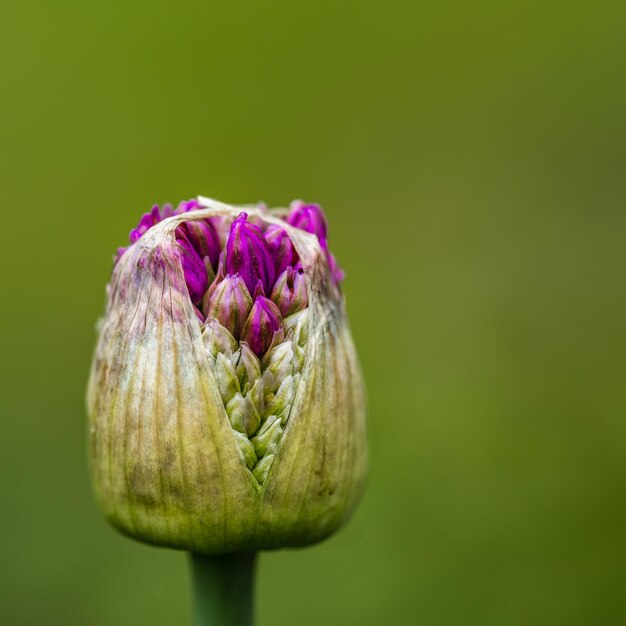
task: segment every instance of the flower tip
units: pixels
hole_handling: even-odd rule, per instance
[[[256,226],[247,221],[249,215],[245,212],[241,212],[233,222],[226,245],[225,269],[228,274],[241,276],[251,294],[255,293],[259,280],[262,285],[264,293],[270,293],[275,279],[275,264],[268,244],[261,230]]]
[[[284,330],[283,322],[281,313],[277,305],[269,299],[263,296],[257,296],[254,301],[252,308],[244,325],[241,336],[242,340],[246,342],[254,353],[261,358],[269,348],[276,332]]]
[[[323,245],[327,237],[327,224],[325,216],[320,205],[315,203],[307,204],[301,201],[295,201],[291,204],[291,208],[287,218],[288,223],[302,230],[316,235]]]

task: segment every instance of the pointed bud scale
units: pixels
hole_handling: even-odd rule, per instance
[[[219,321],[213,317],[207,317],[202,333],[202,339],[206,350],[213,358],[217,358],[218,353],[222,353],[227,357],[231,357],[238,349],[238,343],[231,333]]]
[[[303,309],[307,306],[308,298],[303,270],[295,270],[289,267],[277,277],[277,279],[271,294],[271,299],[278,307],[284,317],[286,317]]]
[[[248,396],[244,396],[240,393],[236,393],[234,397],[227,403],[225,408],[234,429],[251,437],[258,430],[261,420],[258,411],[254,404]]]
[[[225,405],[236,394],[241,391],[240,384],[235,368],[229,359],[220,352],[217,356],[215,364],[215,371],[217,387]]]
[[[253,384],[251,389],[247,393],[257,408],[260,414],[264,413],[266,404],[267,388],[265,384],[264,375]]]
[[[265,354],[262,364],[265,371],[271,372],[274,380],[281,382],[288,376],[298,373],[301,369],[302,364],[297,362],[294,352],[294,346],[292,341],[285,341],[273,348]]]
[[[287,376],[281,383],[276,393],[272,399],[267,405],[265,411],[265,416],[274,415],[280,416],[285,414],[285,410],[293,403],[300,377],[300,374]],[[288,413],[285,417],[285,422],[288,415]]]
[[[254,294],[258,282],[260,281],[266,294],[270,294],[274,282],[275,274],[274,262],[267,242],[259,227],[247,222],[248,214],[242,211],[232,224],[228,240],[226,244],[225,269],[228,274],[241,276],[251,294]]]
[[[233,432],[242,457],[248,469],[252,470],[258,462],[258,458],[255,452],[255,447],[252,441],[244,434],[234,430]]]
[[[243,209],[200,199],[199,205],[154,212],[137,227],[140,242],[127,248],[114,266],[88,388],[90,470],[99,502],[107,518],[126,534],[148,542],[208,555],[305,545],[327,537],[348,520],[362,493],[367,465],[364,388],[345,313],[343,298],[333,281],[326,243],[308,233],[317,213],[310,211],[307,233],[282,219],[282,213],[246,208],[258,226],[251,226],[241,214]],[[286,231],[299,260],[286,268],[296,273],[274,295],[282,305],[297,292],[296,277],[300,270],[308,290],[305,307],[283,319],[279,306],[272,301],[276,261],[265,253],[263,234],[275,226]],[[200,239],[194,242],[189,227],[176,231],[183,223],[205,220],[219,225],[219,244],[224,258],[213,285],[201,299],[204,313],[215,295],[213,313],[203,323],[193,304],[203,286],[200,253],[210,241],[203,227],[194,230]],[[220,316],[226,301],[239,312],[237,288],[249,307],[239,338],[223,325],[238,326],[230,316]],[[230,242],[230,260],[226,232],[236,235]]]
[[[205,296],[203,304],[203,310],[207,317],[212,317],[218,320],[235,338],[239,338],[244,324],[250,313],[253,304],[252,299],[244,282],[240,276],[228,275],[222,280],[217,279]]]
[[[265,232],[265,237],[275,262],[276,275],[281,274],[287,267],[295,265],[298,261],[298,256],[288,235],[285,229],[276,225],[270,225]]]
[[[267,298],[260,296],[255,299],[252,309],[244,325],[241,336],[242,340],[246,342],[250,348],[259,358],[263,356],[270,346],[275,333],[283,329],[282,317],[279,309],[272,301]]]
[[[275,452],[277,448],[283,433],[283,429],[280,420],[277,419],[270,423],[269,427],[264,430],[251,439],[254,447],[257,458],[262,458]]]
[[[292,340],[301,347],[305,347],[308,340],[308,322],[309,312],[307,308],[297,313],[291,315],[284,319],[284,323],[288,338]]]
[[[264,483],[267,478],[272,465],[273,464],[275,455],[273,454],[269,454],[261,458],[252,471],[254,477],[260,485]]]
[[[241,382],[242,388],[246,385],[253,386],[262,375],[261,366],[259,360],[246,343],[242,341],[239,361],[237,365],[237,373]]]

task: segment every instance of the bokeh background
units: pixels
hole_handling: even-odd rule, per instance
[[[150,204],[202,194],[233,202],[264,200],[276,206],[297,198],[322,202],[330,219],[332,247],[348,275],[344,290],[369,390],[371,473],[367,495],[350,526],[315,548],[263,554],[260,562],[257,613],[260,626],[409,624],[435,626],[615,626],[626,622],[626,297],[626,9],[622,2],[450,1],[180,2],[5,2],[0,10],[0,142],[1,246],[0,623],[4,625],[164,626],[191,622],[186,555],[135,543],[109,529],[92,500],[86,466],[84,389],[113,252]]]

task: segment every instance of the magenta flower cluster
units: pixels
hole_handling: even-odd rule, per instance
[[[284,331],[282,319],[307,307],[308,300],[304,274],[298,255],[286,230],[278,225],[271,225],[263,230],[244,211],[229,226],[219,217],[183,222],[175,231],[181,262],[189,294],[199,318],[203,322],[209,317],[215,317],[239,341],[245,341],[259,358],[269,349],[277,333],[280,337]],[[325,254],[332,278],[338,284],[345,276],[330,252],[327,241],[327,225],[321,206],[295,201],[284,219],[290,225],[316,235]],[[149,213],[144,214],[129,236],[131,244],[136,242],[153,226],[167,217],[178,215],[200,208],[196,200],[181,202],[175,209],[170,205],[154,206]],[[119,248],[117,259],[121,257],[126,248]]]

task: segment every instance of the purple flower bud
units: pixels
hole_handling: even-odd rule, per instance
[[[271,299],[278,307],[284,318],[307,307],[308,299],[304,275],[302,269],[298,270],[288,267],[285,271],[281,273],[277,279],[271,295]]]
[[[215,269],[217,265],[220,252],[220,244],[218,235],[214,226],[209,220],[191,220],[180,225],[177,229],[177,234],[182,231],[201,259],[209,259],[211,267]]]
[[[331,276],[337,285],[344,279],[345,275],[334,258],[328,247],[327,240],[327,223],[323,212],[320,206],[316,204],[305,204],[300,201],[296,201],[291,204],[291,209],[286,219],[288,223],[302,230],[316,235],[326,256]]]
[[[129,234],[129,239],[131,243],[134,243],[149,230],[149,229],[162,220],[161,211],[158,205],[154,205],[152,209],[149,213],[145,213],[141,218],[136,228],[132,229]]]
[[[270,300],[262,296],[258,296],[255,300],[251,311],[244,325],[241,336],[241,340],[246,342],[254,353],[261,358],[271,345],[274,334],[284,330],[281,314],[277,306]]]
[[[141,218],[136,228],[130,230],[129,239],[132,245],[151,228],[158,223],[166,218],[193,210],[199,208],[198,200],[182,201],[175,210],[170,204],[164,205],[161,209],[158,205],[154,205],[150,212],[144,214]]]
[[[274,261],[267,242],[260,228],[247,222],[247,213],[241,212],[231,226],[229,237],[226,244],[225,267],[227,273],[233,275],[240,275],[244,281],[250,294],[254,294],[258,282],[260,281],[265,294],[270,294],[274,283],[275,275]]]
[[[203,308],[207,317],[215,317],[236,339],[240,336],[242,328],[251,311],[253,303],[248,289],[240,276],[227,275],[221,280],[215,282],[205,296],[203,303]]]
[[[176,237],[180,250],[180,257],[185,279],[191,300],[195,304],[199,303],[208,287],[208,275],[206,267],[204,263],[188,239],[184,231],[177,229]]]
[[[265,236],[275,262],[276,274],[281,274],[287,267],[295,265],[298,261],[298,256],[292,243],[290,238],[285,229],[277,225],[270,225],[265,232]]]
[[[185,201],[180,202],[176,209],[173,213],[177,215],[191,211],[200,208],[199,202],[195,199],[191,200]]]
[[[316,204],[305,204],[300,201],[296,201],[291,204],[291,209],[287,217],[287,222],[297,228],[316,235],[323,247],[326,245],[327,231],[327,223],[323,212],[320,206]]]

